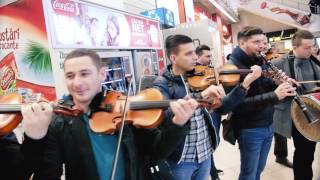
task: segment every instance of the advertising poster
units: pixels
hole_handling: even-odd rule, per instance
[[[149,51],[139,51],[135,53],[135,60],[134,62],[135,66],[136,80],[138,80],[144,75],[153,75],[152,62],[151,52]]]
[[[289,7],[276,3],[275,3],[268,1],[261,1],[263,0],[254,1],[250,1],[242,2],[240,8],[249,12],[251,12],[264,17],[267,17],[275,21],[302,29],[308,30],[312,32],[316,32],[319,31],[320,27],[320,15],[312,12],[308,12]]]
[[[0,8],[0,81],[0,95],[4,95],[11,92],[18,92],[26,98],[31,98],[40,94],[47,100],[55,100],[56,97],[50,57],[49,53],[47,36],[41,0],[21,0]]]
[[[129,49],[139,48],[156,49],[161,48],[160,41],[160,35],[159,22],[138,16],[132,15],[126,13],[113,10],[105,7],[93,5],[66,0],[50,0],[46,4],[52,37],[52,41],[54,48],[73,48],[78,47],[100,49],[112,49],[116,48]]]

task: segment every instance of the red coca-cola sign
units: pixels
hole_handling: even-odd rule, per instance
[[[54,12],[57,14],[68,16],[74,17],[75,15],[76,17],[76,3],[72,1],[66,0],[53,0],[51,1]]]

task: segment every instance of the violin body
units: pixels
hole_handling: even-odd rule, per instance
[[[22,119],[22,115],[19,113],[14,113],[12,114],[0,114],[0,136],[2,136],[10,133],[14,129],[16,128],[21,121]],[[19,94],[13,93],[6,95],[0,97],[0,103],[7,104],[18,104],[22,102],[22,98]]]
[[[207,88],[212,84],[215,84],[215,75],[214,70],[213,68],[208,66],[198,65],[199,66],[195,66],[194,73],[194,74],[187,78],[188,83],[192,89],[197,91],[201,91]]]
[[[251,70],[247,69],[239,69],[234,65],[230,64],[226,64],[219,68],[216,73],[214,68],[209,66],[195,66],[195,72],[187,78],[187,80],[190,86],[193,90],[196,90],[201,91],[207,88],[211,85],[217,85],[220,83],[224,86],[234,86],[239,83],[241,74],[246,74],[252,72]],[[218,76],[218,78],[215,77]]]
[[[142,91],[136,96],[129,97],[128,101],[129,105],[129,109],[127,112],[125,119],[125,124],[131,124],[138,128],[154,128],[160,125],[163,119],[163,108],[159,106],[160,107],[152,107],[152,104],[148,105],[148,101],[160,101],[164,99],[160,91],[154,88],[150,88]],[[106,96],[104,100],[103,105],[107,105],[112,107],[110,112],[101,111],[93,113],[89,123],[91,130],[97,133],[103,133],[112,134],[121,126],[122,112],[115,112],[116,101],[125,101],[126,96],[122,95],[120,92],[110,91]],[[163,107],[168,106],[168,102],[165,103],[167,104]],[[134,105],[133,102],[139,102]]]

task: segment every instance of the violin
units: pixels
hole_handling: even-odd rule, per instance
[[[22,96],[16,93],[11,93],[0,97],[0,137],[4,135],[6,135],[10,133],[16,128],[23,118],[21,114],[21,110]],[[84,113],[80,110],[76,109],[72,109],[69,107],[61,105],[58,105],[53,107],[53,111],[58,114],[61,114],[69,116],[79,116]]]
[[[160,125],[164,117],[164,110],[168,108],[173,100],[163,100],[163,96],[159,90],[155,88],[150,88],[142,91],[138,94],[134,96],[128,97],[128,110],[125,116],[125,124],[131,124],[138,128],[154,128]],[[97,133],[113,134],[121,127],[122,113],[116,111],[115,107],[117,102],[121,101],[124,102],[127,97],[119,92],[113,91],[109,91],[106,95],[97,112],[92,113],[89,123],[90,129]],[[211,106],[211,103],[206,102],[198,99],[199,106]]]
[[[195,66],[194,73],[190,75],[188,75],[187,80],[188,83],[193,90],[201,91],[207,88],[211,85],[219,85],[220,83],[224,86],[234,86],[239,83],[241,75],[242,74],[247,74],[252,72],[252,70],[248,69],[238,69],[235,65],[229,64],[224,64],[216,73],[214,68],[209,66]]]

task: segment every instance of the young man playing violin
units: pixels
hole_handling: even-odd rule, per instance
[[[91,116],[104,99],[104,94],[101,83],[105,80],[105,70],[102,65],[100,57],[93,51],[84,49],[78,49],[71,52],[65,59],[64,66],[65,79],[68,90],[70,93],[69,98],[64,99],[64,104],[76,109],[80,109],[84,111],[84,115],[77,117],[71,117],[64,115],[53,114],[52,109],[49,105],[42,108],[37,104],[29,105],[25,105],[22,112],[24,119],[28,119],[47,121],[53,120],[48,130],[33,136],[32,139],[46,140],[45,148],[41,158],[40,171],[35,177],[41,179],[60,179],[63,171],[63,163],[65,168],[65,176],[67,180],[104,180],[110,178],[118,137],[118,132],[111,135],[99,134],[95,133],[91,130],[89,125]],[[155,159],[165,158],[175,147],[181,135],[185,133],[188,129],[184,126],[198,105],[196,101],[192,99],[180,99],[170,104],[170,108],[173,112],[172,119],[165,119],[166,124],[164,129],[139,129],[129,125],[125,125],[123,133],[122,145],[120,151],[115,179],[122,179],[139,180],[144,179],[144,173],[143,169],[144,163],[141,156],[148,155]]]
[[[220,115],[230,111],[245,98],[248,89],[251,83],[261,75],[261,69],[257,66],[252,67],[253,72],[246,77],[242,84],[237,85],[235,89],[226,96],[222,87],[213,85],[210,86],[201,92],[191,92],[190,96],[200,100],[205,100],[212,103],[214,98],[220,98],[222,106],[211,113],[205,108],[197,108],[188,122],[184,126],[189,130],[178,140],[178,144],[174,150],[166,160],[169,165],[169,169],[168,173],[172,173],[173,177],[178,180],[183,179],[196,179],[201,180],[209,178],[211,159],[213,151],[217,148],[219,141],[219,135]],[[160,90],[166,99],[175,99],[184,98],[189,92],[189,88],[185,86],[184,79],[187,78],[187,73],[191,73],[195,66],[197,58],[192,39],[184,35],[174,35],[168,37],[165,41],[166,53],[171,63],[167,68],[164,73],[155,80],[154,86]],[[172,117],[172,113],[170,109],[165,112],[168,118]]]

